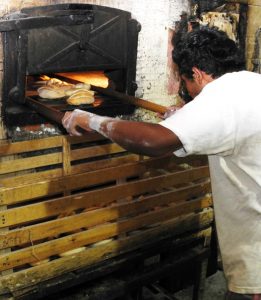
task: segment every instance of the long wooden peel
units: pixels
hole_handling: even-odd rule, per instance
[[[102,94],[122,100],[132,104],[138,107],[141,107],[151,111],[156,112],[163,114],[167,111],[167,107],[145,100],[134,97],[114,90],[110,88],[103,88],[95,86],[91,86],[91,89]],[[34,98],[27,97],[26,102],[29,107],[48,119],[53,121],[59,124],[62,124],[62,120],[64,115],[64,113],[50,106],[33,99]]]
[[[51,120],[59,124],[62,124],[62,119],[64,115],[64,113],[58,110],[44,104],[29,97],[26,97],[26,104],[32,109],[36,111],[36,112],[50,120]]]
[[[139,107],[155,112],[163,114],[167,111],[167,108],[161,105],[156,104],[147,100],[145,100],[131,96],[121,92],[114,90],[110,84],[111,83],[114,85],[112,81],[109,80],[109,86],[106,88],[99,87],[94,85],[91,85],[91,90],[95,91],[99,93],[113,97],[127,102]],[[78,76],[74,76],[69,73],[59,73],[61,74],[56,74],[59,79],[64,80],[69,80],[67,79],[73,80],[74,83],[79,83],[82,81],[78,81]],[[82,77],[81,80],[83,79]]]
[[[167,112],[167,107],[157,104],[147,100],[145,100],[116,91],[110,88],[104,88],[91,85],[91,90],[93,90],[99,93],[113,97],[118,99],[123,100],[136,106],[139,107],[155,112],[163,114]]]

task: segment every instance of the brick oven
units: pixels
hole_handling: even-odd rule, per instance
[[[63,134],[45,138],[15,142],[10,139],[3,140],[0,146],[0,234],[0,297],[4,299],[46,299],[78,284],[84,284],[89,299],[141,299],[145,286],[155,300],[159,291],[167,297],[167,291],[172,292],[182,287],[184,277],[194,284],[194,299],[200,299],[210,251],[210,242],[212,237],[213,215],[209,170],[206,157],[194,157],[178,159],[171,156],[151,158],[130,153],[95,132],[79,137],[73,137]],[[28,98],[39,101],[60,112],[75,108],[60,102],[54,102],[39,98],[34,88],[41,76],[61,78],[71,83],[84,81],[85,76],[98,73],[112,83],[114,90],[127,95],[134,95],[137,86],[135,82],[138,34],[140,29],[139,23],[132,18],[130,13],[122,10],[97,5],[83,4],[58,4],[49,6],[25,8],[0,23],[4,47],[4,67],[2,112],[6,126],[37,124],[48,121],[26,104]],[[95,100],[97,105],[81,106],[82,109],[113,116],[133,113],[133,105],[107,95],[98,93]]]
[[[117,90],[128,94],[133,95],[137,87],[135,83],[137,47],[137,40],[140,27],[137,21],[133,20],[128,12],[111,8],[85,4],[61,4],[55,5],[22,9],[20,13],[10,15],[7,20],[1,22],[0,29],[3,33],[4,49],[4,66],[2,115],[6,124],[11,126],[33,124],[47,121],[26,106],[26,98],[31,97],[40,101],[42,100],[31,92],[35,90],[34,82],[43,75],[47,75],[51,77],[58,77],[60,73],[65,74],[79,71],[82,79],[84,73],[96,71],[100,72],[112,82]],[[80,107],[93,112],[112,116],[133,113],[133,107],[125,103],[98,95],[95,105]],[[62,101],[44,102],[56,107],[61,111],[74,109]]]

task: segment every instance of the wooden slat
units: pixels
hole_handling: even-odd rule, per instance
[[[182,238],[182,242],[186,245],[191,245],[192,242],[196,243],[196,246],[186,250],[182,259],[182,261],[185,259],[184,263],[187,260],[195,262],[204,258],[209,254],[208,246],[201,248],[198,246],[204,242],[202,241],[210,240],[212,231],[212,227],[207,227],[206,229],[202,229],[196,232],[190,233]],[[107,270],[111,267],[113,268],[112,271],[118,270],[120,267],[121,271],[124,266],[124,262],[128,262],[129,259],[138,258],[138,257],[142,258],[142,252],[140,256],[135,250],[135,253],[131,253],[129,257],[128,254],[124,254],[123,257],[116,258],[111,258],[108,264],[102,266],[98,266],[96,272],[97,274],[97,270],[102,276],[101,269]],[[36,286],[30,286],[20,289],[18,286],[18,289],[12,291],[12,295],[15,299],[19,299],[25,295],[36,295],[35,292],[40,289],[37,283]],[[57,278],[53,278],[48,281],[52,285],[58,281],[56,280],[62,280],[67,282],[70,277],[74,276],[74,270],[61,275]],[[94,270],[90,267],[86,266],[88,267],[82,268],[79,270],[85,274],[92,274]],[[180,246],[180,239],[176,238],[172,239],[172,246]],[[49,285],[46,281],[41,282],[41,287],[44,286]],[[143,257],[145,266],[147,265],[146,260],[147,261],[146,257]],[[143,253],[147,253],[146,249],[142,249]],[[178,264],[182,263],[178,257]],[[159,245],[155,245],[156,248]]]
[[[5,178],[1,178],[1,185],[5,187],[11,187],[28,184],[33,184],[39,181],[43,181],[57,177],[63,177],[63,168],[59,166],[59,168],[51,170],[42,171],[40,172],[30,173],[12,177]],[[85,172],[93,171],[106,168],[113,167],[124,164],[132,162],[138,162],[138,155],[131,154],[125,156],[119,157],[102,159],[98,161],[93,162],[83,163],[76,165],[71,166],[71,174],[77,174]]]
[[[9,155],[23,153],[40,150],[53,148],[62,146],[62,138],[61,136],[57,136],[55,137],[51,137],[40,139],[11,143],[1,144],[0,147],[0,155]]]
[[[102,170],[73,175],[71,176],[65,176],[61,178],[55,178],[49,181],[42,181],[34,184],[30,184],[26,185],[0,189],[0,204],[12,204],[45,196],[52,195],[68,190],[72,190],[104,183],[109,182],[115,180],[119,176],[123,176],[120,174],[125,174],[128,176],[134,176],[144,171],[145,166],[134,164],[132,165],[127,165],[106,169],[106,173]]]
[[[11,249],[7,247],[8,248],[0,249],[0,257],[4,254],[11,252]],[[0,276],[1,276],[7,275],[13,272],[13,270],[11,269],[1,272],[0,270]],[[9,231],[9,228],[7,227],[5,228],[1,228],[0,231],[0,237]],[[7,207],[5,206],[0,206],[0,211],[3,211],[7,209]]]
[[[191,182],[198,179],[205,178],[208,173],[208,169],[205,167],[202,167],[192,170],[178,172],[173,174],[157,176],[157,177],[139,180],[119,185],[92,191],[62,198],[46,201],[44,203],[44,209],[50,212],[55,210],[60,213],[61,206],[71,211],[79,207],[79,203],[84,207],[90,207],[98,204],[103,205],[124,197],[134,196],[154,191],[156,189],[158,190],[174,186],[176,184],[187,182]],[[18,208],[6,211],[0,218],[0,227],[4,227],[8,226],[16,219],[15,215],[21,214],[22,208]],[[39,208],[38,203],[30,206],[31,213],[33,214],[34,208]],[[62,189],[66,191],[66,188]],[[24,209],[27,209],[26,205]]]
[[[96,133],[91,133],[89,134],[81,137],[59,136],[50,137],[32,140],[16,142],[12,142],[1,143],[0,146],[0,155],[9,155],[23,153],[40,150],[53,148],[57,147],[61,147],[63,142],[61,139],[66,138],[69,144],[75,144],[87,142],[92,142],[97,141],[106,140],[104,137]]]
[[[0,174],[3,174],[15,172],[32,169],[39,167],[55,165],[56,164],[62,163],[62,155],[61,151],[56,153],[48,154],[35,156],[31,157],[12,160],[4,162],[1,162],[0,167]]]
[[[67,139],[63,137],[62,159],[63,157],[63,175],[70,175],[71,173],[71,151],[70,144],[69,144]]]
[[[10,177],[9,176],[5,176],[5,178],[1,178],[0,183],[1,181],[0,194],[1,192],[1,188],[3,187],[7,188],[12,187],[16,187],[20,185],[32,184],[39,181],[51,180],[53,178],[57,177],[61,177],[63,174],[62,167],[61,167],[53,169],[39,172],[38,172],[22,174],[23,175],[18,175]]]
[[[72,174],[82,173],[83,172],[92,171],[118,166],[124,164],[133,162],[134,163],[138,161],[139,161],[139,156],[135,154],[126,154],[126,156],[124,152],[124,155],[119,157],[112,157],[104,159],[97,160],[94,162],[82,163],[78,165],[73,165],[71,170]]]
[[[211,203],[211,199],[205,198],[207,199],[195,200],[190,204],[188,203],[182,204],[176,207],[162,209],[161,211],[149,213],[133,218],[116,223],[112,223],[93,228],[87,231],[75,234],[51,241],[13,252],[8,255],[3,255],[0,259],[0,265],[2,270],[36,261],[37,259],[41,260],[56,254],[73,249],[109,238],[128,231],[138,229],[145,225],[149,225],[179,216],[183,214],[193,212],[193,209],[200,209],[208,207]]]
[[[203,196],[210,191],[210,183],[208,182],[204,184],[200,184],[178,189],[175,191],[170,191],[151,196],[147,196],[135,201],[120,204],[83,213],[65,218],[53,220],[13,230],[2,235],[0,241],[0,249],[10,247],[18,246],[23,244],[35,242],[40,239],[56,236],[62,233],[71,232],[80,228],[91,227],[106,222],[111,221],[133,214],[138,214],[156,206],[165,205],[172,203],[177,203],[192,198]],[[42,204],[37,204],[26,207],[22,207],[17,209],[9,210],[10,214],[9,216],[5,215],[10,221],[16,224],[52,216],[55,212],[57,216],[57,210],[52,211],[52,210]],[[66,212],[66,207],[62,206],[60,207],[64,210],[59,211],[59,215]],[[96,202],[98,206],[101,202]]]
[[[73,190],[104,183],[112,181],[118,178],[133,176],[146,170],[145,169],[146,160],[142,166],[142,162],[134,164],[127,164],[123,166],[114,167],[106,169],[106,173],[102,170],[69,176],[65,176],[61,178],[40,182],[33,184],[11,188],[4,188],[0,189],[0,205],[8,205],[45,196],[52,195],[69,190]],[[166,187],[166,185],[161,182],[165,180],[168,185],[172,185],[191,181],[209,176],[209,171],[207,166],[206,166],[196,168],[175,173],[171,175],[166,175],[152,180],[152,187],[156,187],[161,188],[162,184]],[[158,185],[158,180],[160,181]]]
[[[136,249],[149,242],[157,239],[159,241],[171,233],[171,235],[178,234],[191,230],[198,230],[210,224],[213,220],[213,211],[209,210],[195,215],[183,216],[165,223],[158,227],[150,229],[136,236],[126,237],[119,240],[115,240],[107,244],[95,247],[81,252],[76,255],[60,258],[43,265],[34,267],[5,276],[0,279],[0,295],[6,293],[6,291],[10,291],[10,292],[37,284],[44,280],[56,277],[67,272],[85,267],[114,256]]]
[[[40,150],[53,148],[58,147],[62,147],[64,138],[69,143],[78,143],[89,142],[103,140],[105,139],[99,135],[95,135],[88,138],[86,137],[67,137],[60,136],[47,138],[28,141],[12,143],[7,143],[3,145],[0,145],[0,155],[7,155],[23,153]],[[80,159],[92,156],[97,156],[112,153],[124,151],[122,148],[115,144],[109,144],[107,145],[95,146],[88,148],[73,150],[72,153],[72,160]],[[35,161],[39,160],[36,157],[32,160],[31,158],[27,159],[18,159],[18,161],[15,159],[13,163],[6,163],[8,164],[1,163],[0,174],[2,174],[32,168],[45,165],[43,157],[42,159],[42,163],[34,164],[34,159]],[[195,160],[195,157],[191,157],[187,158],[172,158],[181,164],[184,161],[188,161]],[[52,156],[49,164],[56,163],[56,159],[54,155],[53,159]],[[46,156],[47,166],[50,157]],[[61,161],[58,159],[58,163]]]
[[[87,158],[100,156],[117,153],[126,152],[126,150],[116,144],[105,144],[107,145],[102,145],[90,147],[88,147],[80,149],[72,150],[71,157],[71,161]]]
[[[178,157],[174,155],[173,154],[172,160],[178,164],[192,164],[192,166],[194,162],[202,162],[203,166],[204,165],[208,164],[208,157],[205,155],[192,155],[184,157]]]
[[[0,146],[0,155],[24,154],[28,152],[44,150],[48,149],[52,149],[63,146],[65,141],[67,141],[68,146],[70,145],[68,141],[69,139],[62,136],[58,136],[60,137],[55,137],[36,140],[20,142],[12,143],[7,143]],[[61,155],[56,150],[54,154],[43,154],[26,158],[15,158],[10,161],[6,162],[1,162],[0,169],[0,174],[5,174],[18,171],[36,168],[37,167],[52,165],[61,162]],[[81,159],[86,157],[97,156],[125,151],[120,147],[115,144],[110,144],[106,145],[98,146],[93,146],[88,148],[78,149],[73,151],[74,155],[72,160]],[[90,139],[81,139],[80,142],[89,141],[96,141],[97,137]],[[76,140],[73,142],[76,143]]]
[[[182,215],[191,213],[195,211],[210,207],[212,203],[211,199],[208,197],[202,199],[190,201],[189,203],[183,203],[179,205],[161,209],[156,211],[147,213],[121,221],[98,226],[79,233],[72,234],[61,238],[46,242],[9,253],[3,254],[0,258],[0,271],[6,270],[12,268],[41,260],[60,253],[83,246],[87,245],[125,233],[132,230],[136,230],[146,226],[169,220]]]
[[[61,151],[55,153],[49,154],[45,154],[24,158],[19,158],[9,161],[1,162],[0,167],[0,174],[4,174],[9,173],[25,170],[31,169],[44,166],[50,166],[56,164],[58,164],[62,162],[63,155]],[[125,150],[118,146],[114,144],[107,144],[109,145],[95,146],[89,148],[73,150],[71,156],[71,160],[76,160],[93,157],[111,154],[121,152],[126,152]]]

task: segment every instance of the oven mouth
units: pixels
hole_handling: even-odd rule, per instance
[[[91,86],[95,86],[105,88],[107,88],[109,84],[109,78],[105,75],[103,71],[91,71],[87,72],[74,72],[51,74],[47,75],[45,74],[37,76],[27,76],[25,98],[31,98],[43,104],[51,107],[63,112],[72,110],[76,108],[83,109],[91,109],[102,105],[104,101],[104,96],[98,95],[95,91],[91,90]],[[80,103],[71,104],[70,101],[73,95],[78,95],[83,96],[83,103],[89,97],[89,103],[85,104],[84,103],[80,104]]]
[[[113,81],[109,79],[103,71],[89,71],[87,72],[72,72],[51,74],[47,75],[45,74],[37,76],[27,76],[26,94],[26,103],[33,109],[35,109],[37,105],[46,109],[50,109],[57,112],[58,114],[77,109],[93,112],[101,115],[114,116],[117,112],[121,113],[123,104],[125,113],[129,112],[130,114],[133,112],[134,106],[114,97],[100,91],[113,90],[120,90],[120,87],[116,85]],[[41,110],[37,107],[37,112],[41,114]],[[72,103],[72,100],[76,100],[77,101]]]
[[[66,111],[71,111],[75,109],[80,109],[100,115],[112,117],[123,115],[131,115],[135,109],[135,105],[125,99],[125,93],[119,92],[123,86],[121,82],[116,83],[107,77],[104,71],[89,71],[87,72],[74,72],[60,73],[36,76],[27,76],[26,95],[25,93],[26,104],[32,111],[45,118],[51,123],[57,125],[61,125],[61,118]]]

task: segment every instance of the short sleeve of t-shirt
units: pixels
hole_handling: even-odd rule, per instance
[[[235,123],[233,111],[229,102],[229,95],[223,92],[219,84],[215,82],[219,80],[219,78],[207,85],[195,99],[176,112],[170,117],[159,124],[169,129],[177,135],[182,143],[183,148],[176,151],[175,155],[180,156],[184,156],[192,154],[214,154],[227,155],[233,152],[235,141]]]

